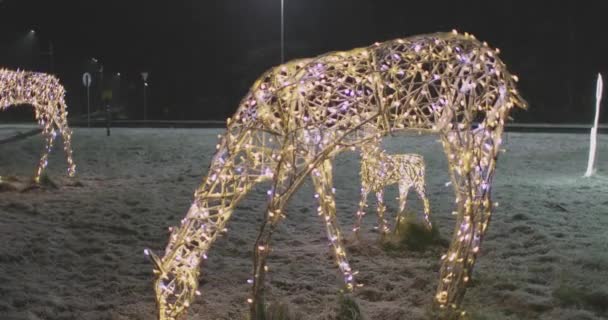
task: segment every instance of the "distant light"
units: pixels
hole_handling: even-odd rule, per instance
[[[31,34],[34,34],[35,32],[34,28],[33,30],[32,28],[30,31]]]
[[[91,58],[92,61],[96,63],[99,61],[95,58]]]
[[[119,72],[116,74],[119,78],[121,76],[120,72]]]
[[[145,81],[144,86],[146,86],[147,88],[148,84],[147,81],[146,83]]]

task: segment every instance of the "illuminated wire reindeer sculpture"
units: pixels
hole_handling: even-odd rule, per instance
[[[67,123],[67,106],[64,99],[65,90],[56,77],[47,74],[41,73],[0,69],[0,110],[4,110],[11,106],[20,105],[33,105],[35,113],[35,117],[42,129],[42,133],[45,138],[45,146],[34,179],[34,183],[40,183],[40,178],[48,163],[48,156],[53,146],[53,142],[58,132],[63,136],[63,143],[68,165],[68,176],[74,177],[76,167],[72,157],[71,140],[72,132]]]
[[[377,201],[378,229],[382,237],[391,230],[384,216],[386,209],[384,202],[384,188],[397,183],[399,191],[399,211],[396,218],[398,224],[406,207],[407,197],[409,190],[413,188],[417,193],[423,203],[424,213],[424,218],[426,225],[429,229],[432,227],[430,220],[430,205],[425,190],[425,166],[424,159],[421,155],[415,154],[389,154],[385,151],[381,149],[375,144],[362,147],[362,157],[360,174],[361,178],[361,198],[359,204],[359,208],[356,214],[357,220],[353,230],[358,237],[362,219],[365,214],[365,209],[368,195],[371,191],[375,193]]]
[[[319,211],[325,220],[347,288],[352,289],[356,286],[341,243],[341,234],[335,218],[331,160],[337,153],[367,144],[388,134],[408,130],[424,131],[439,134],[448,160],[450,173],[456,196],[457,227],[447,253],[443,256],[435,303],[438,309],[448,313],[459,309],[493,208],[490,197],[492,180],[504,126],[511,108],[527,106],[515,88],[516,77],[510,75],[495,51],[468,34],[458,34],[454,32],[425,35],[395,40],[345,52],[332,52],[313,59],[296,61],[271,69],[255,82],[234,116],[227,124],[227,131],[221,138],[206,177],[195,193],[194,201],[180,226],[173,228],[163,258],[152,255],[156,274],[155,289],[160,319],[177,319],[183,315],[198,291],[200,265],[214,241],[224,230],[236,205],[255,183],[272,178],[267,214],[255,244],[252,295],[249,301],[252,320],[264,313],[264,283],[271,236],[277,225],[285,216],[284,208],[290,198],[310,173],[320,205]],[[475,122],[482,134],[472,134]]]

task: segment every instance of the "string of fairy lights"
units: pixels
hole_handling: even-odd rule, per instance
[[[14,70],[0,69],[0,110],[4,110],[12,106],[25,105],[30,105],[34,107],[35,117],[42,130],[42,134],[45,139],[45,146],[34,177],[34,182],[39,183],[42,175],[48,164],[48,158],[58,131],[63,136],[63,144],[66,155],[68,166],[67,172],[70,177],[74,177],[76,166],[72,158],[71,139],[72,132],[67,123],[67,106],[65,102],[65,90],[57,78],[51,75],[42,73]]]
[[[425,172],[425,165],[423,157],[417,154],[389,154],[378,147],[378,144],[371,144],[362,147],[362,155],[360,175],[361,179],[361,198],[359,204],[359,208],[356,214],[357,219],[353,231],[358,236],[365,210],[368,195],[371,191],[375,193],[377,201],[378,229],[382,237],[390,232],[390,228],[384,216],[386,209],[384,202],[384,189],[391,185],[398,184],[399,211],[396,220],[395,227],[400,220],[406,208],[407,197],[409,190],[413,188],[417,193],[423,203],[424,220],[429,230],[432,226],[430,220],[430,206],[429,201],[426,195]]]
[[[279,222],[286,217],[285,205],[307,176],[311,174],[319,204],[318,214],[324,219],[347,290],[356,288],[355,273],[349,265],[336,218],[331,160],[340,152],[364,147],[390,133],[412,130],[436,133],[441,137],[456,198],[455,211],[457,227],[448,251],[442,258],[439,282],[434,302],[437,309],[447,314],[458,312],[492,211],[491,186],[505,122],[512,108],[527,106],[515,88],[516,77],[511,75],[495,50],[468,34],[454,32],[423,35],[390,41],[344,52],[332,52],[310,59],[293,61],[269,70],[258,79],[244,98],[234,116],[227,121],[227,132],[221,136],[206,177],[194,195],[194,200],[180,226],[170,228],[169,242],[162,258],[147,250],[155,264],[155,290],[160,320],[173,320],[183,316],[196,295],[202,294],[198,289],[200,266],[214,241],[223,233],[236,205],[255,183],[265,180],[272,180],[268,195],[268,208],[254,247],[252,293],[248,299],[252,320],[265,311],[265,280],[271,237]],[[372,154],[362,150],[363,161],[370,161]]]

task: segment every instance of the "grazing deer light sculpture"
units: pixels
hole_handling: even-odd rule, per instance
[[[56,77],[47,74],[41,73],[21,71],[13,71],[5,69],[0,69],[0,110],[4,110],[11,106],[24,104],[34,106],[35,117],[42,129],[42,133],[45,138],[45,146],[36,172],[34,178],[35,183],[39,183],[42,174],[48,163],[48,156],[51,151],[57,131],[62,135],[64,148],[68,164],[68,175],[73,178],[76,167],[72,159],[71,138],[72,130],[68,127],[67,118],[67,106],[64,99],[65,94],[65,90]]]
[[[425,131],[439,134],[448,160],[450,173],[456,195],[457,227],[447,253],[443,256],[435,302],[439,310],[457,310],[463,298],[481,242],[489,224],[492,207],[490,196],[491,185],[505,121],[512,107],[526,108],[526,104],[515,88],[516,77],[511,76],[495,50],[476,40],[472,35],[453,32],[424,35],[390,41],[345,52],[333,52],[311,59],[296,61],[271,69],[256,81],[241,103],[233,118],[228,120],[227,131],[221,138],[206,177],[195,193],[194,200],[180,227],[173,228],[163,258],[152,255],[156,274],[155,289],[160,319],[176,319],[182,316],[198,291],[200,263],[219,234],[223,232],[236,204],[259,180],[272,179],[266,218],[254,246],[253,294],[249,300],[252,319],[264,313],[264,282],[271,235],[282,218],[287,201],[311,172],[320,204],[319,211],[324,216],[342,270],[349,270],[341,243],[341,235],[335,220],[335,205],[332,185],[331,160],[335,155],[350,148],[362,146],[390,133],[408,130]],[[355,288],[352,273],[344,272],[347,289]],[[473,134],[474,123],[479,123],[480,134]]]

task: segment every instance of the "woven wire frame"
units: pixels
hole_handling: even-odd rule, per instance
[[[424,158],[417,154],[390,154],[380,148],[378,144],[372,144],[363,147],[360,175],[361,179],[361,196],[356,214],[356,221],[353,231],[358,238],[367,202],[368,193],[375,193],[377,200],[378,229],[382,238],[390,231],[390,227],[384,216],[386,209],[384,205],[384,189],[393,184],[398,184],[399,211],[396,216],[395,228],[402,218],[406,207],[407,197],[410,189],[414,189],[423,204],[424,221],[428,229],[432,228],[430,217],[430,204],[426,195],[425,168]]]
[[[34,107],[35,117],[42,130],[42,134],[45,139],[45,146],[34,177],[36,183],[40,183],[40,178],[47,166],[49,153],[52,149],[54,140],[58,132],[63,136],[63,145],[68,165],[67,176],[74,177],[76,168],[72,155],[71,140],[72,132],[67,123],[67,106],[65,102],[65,90],[57,78],[52,75],[42,73],[22,71],[14,71],[0,68],[0,110],[4,110],[12,106],[23,105],[30,105]]]
[[[343,272],[346,289],[351,290],[357,287],[341,243],[341,234],[335,220],[331,158],[340,152],[365,145],[390,133],[411,130],[435,133],[440,136],[448,162],[448,167],[456,197],[457,227],[448,250],[443,257],[434,305],[438,310],[458,311],[492,212],[491,186],[502,133],[510,111],[515,107],[526,108],[527,104],[515,89],[516,77],[511,75],[495,50],[471,35],[454,32],[423,35],[390,41],[344,52],[331,52],[315,58],[293,61],[269,70],[256,81],[232,118],[227,119],[227,132],[221,136],[207,175],[195,193],[194,201],[180,226],[171,228],[169,242],[162,258],[150,253],[155,264],[155,287],[159,319],[177,319],[183,315],[198,292],[200,266],[213,242],[223,233],[237,203],[257,182],[272,180],[264,222],[254,248],[253,289],[249,299],[251,318],[264,314],[264,283],[271,236],[277,225],[285,216],[285,204],[310,173],[320,205],[318,211],[324,219],[335,250],[337,261]]]

